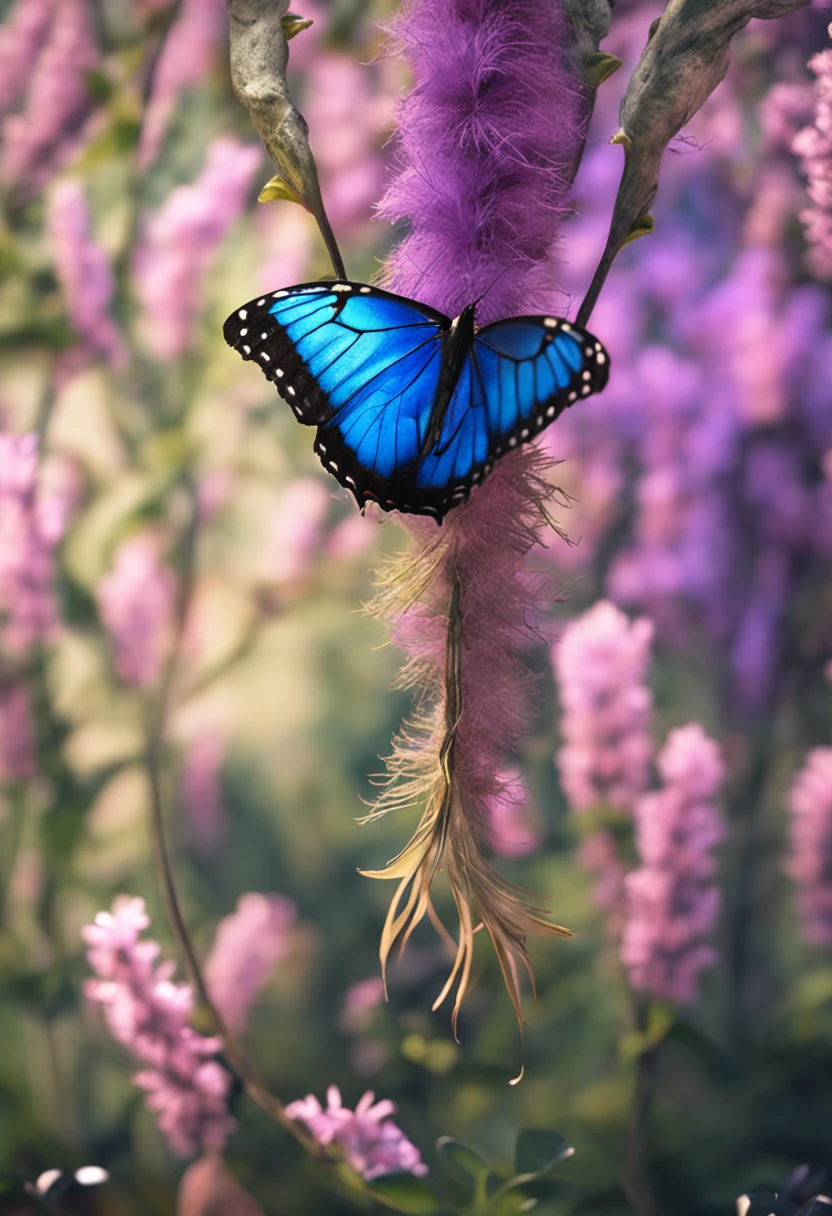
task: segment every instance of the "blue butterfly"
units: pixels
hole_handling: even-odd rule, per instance
[[[325,468],[353,493],[360,507],[373,500],[384,509],[431,515],[440,522],[448,510],[464,501],[502,455],[533,438],[577,399],[602,390],[608,380],[609,358],[602,345],[579,327],[557,317],[528,316],[505,319],[478,329],[472,304],[453,320],[424,305],[363,284],[329,280],[285,288],[248,303],[230,316],[223,327],[226,341],[246,359],[256,361],[303,424],[318,427],[314,448]]]

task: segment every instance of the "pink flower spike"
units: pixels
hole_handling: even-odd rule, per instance
[[[219,245],[240,213],[261,160],[261,149],[241,144],[231,137],[219,137],[209,145],[203,169],[196,181],[173,190],[160,210],[149,220],[133,261],[135,287],[143,312],[142,323],[148,347],[154,356],[166,362],[178,357],[190,343],[195,319],[200,310],[203,278],[213,261]]]
[[[90,965],[99,978],[85,983],[87,998],[101,1005],[110,1033],[146,1065],[132,1080],[148,1093],[147,1104],[173,1151],[184,1157],[207,1151],[221,1151],[236,1125],[226,1109],[231,1076],[211,1058],[220,1048],[219,1040],[201,1037],[187,1023],[193,1001],[189,985],[172,983],[173,964],[156,962],[159,944],[139,936],[150,925],[143,899],[118,897],[111,912],[98,912],[93,924],[82,928]]]
[[[124,543],[117,552],[112,570],[99,583],[96,594],[101,617],[111,637],[115,651],[115,663],[119,676],[128,684],[144,688],[153,684],[159,676],[169,645],[176,590],[173,572],[160,564],[156,545],[150,536],[137,536]]]
[[[49,640],[57,627],[57,612],[52,585],[54,569],[54,550],[64,530],[65,512],[60,498],[43,496],[38,485],[38,439],[36,435],[13,436],[0,434],[0,641],[9,651],[20,653],[37,641]]]
[[[324,1146],[335,1144],[340,1148],[351,1167],[368,1181],[387,1173],[408,1172],[421,1177],[429,1172],[418,1150],[390,1119],[396,1108],[389,1100],[376,1101],[371,1090],[362,1096],[354,1113],[343,1106],[340,1092],[336,1086],[330,1086],[327,1092],[327,1106],[324,1110],[313,1094],[288,1105],[285,1112],[291,1118],[304,1123],[317,1141]]]
[[[559,687],[563,713],[561,727],[564,743],[556,756],[564,791],[571,808],[578,811],[603,803],[620,810],[630,810],[647,787],[652,750],[650,735],[652,696],[645,684],[654,626],[646,617],[632,622],[612,604],[603,600],[565,628],[562,639],[552,646],[552,656]]]
[[[713,802],[723,777],[723,765],[717,744],[696,723],[671,732],[657,763],[664,785],[659,792],[647,794],[636,804],[636,842],[642,865],[626,877],[626,921],[622,935],[621,956],[634,987],[651,991],[657,997],[684,1004],[695,999],[700,970],[715,963],[717,955],[707,940],[715,926],[720,904],[720,892],[715,883],[717,864],[711,852],[724,839],[725,827]]]
[[[797,886],[796,900],[803,938],[812,945],[827,946],[832,945],[832,748],[816,748],[808,753],[803,767],[795,779],[788,797],[788,807],[791,817],[790,835],[791,849],[785,869]]]
[[[288,948],[288,933],[297,916],[297,910],[292,901],[283,896],[248,893],[239,898],[236,912],[220,921],[205,969],[205,979],[212,999],[231,1032],[239,1034],[245,1030],[251,1008],[278,962],[286,955]]]
[[[114,278],[104,251],[91,240],[88,209],[82,188],[76,181],[64,180],[57,184],[49,198],[47,212],[47,227],[55,262],[55,271],[64,293],[70,320],[89,353],[100,356],[114,368],[123,368],[128,360],[127,345],[108,312],[115,288]]]

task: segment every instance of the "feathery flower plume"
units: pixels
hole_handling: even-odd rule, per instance
[[[503,789],[501,773],[526,719],[527,673],[519,657],[539,590],[525,571],[525,557],[549,525],[550,461],[540,449],[525,447],[504,458],[468,502],[450,515],[438,535],[433,525],[407,519],[416,541],[413,553],[388,572],[374,608],[394,624],[394,639],[410,654],[402,681],[420,690],[421,711],[396,742],[387,786],[373,813],[425,802],[423,818],[412,840],[389,866],[371,876],[399,880],[380,943],[383,966],[396,938],[405,939],[426,914],[438,925],[429,892],[440,862],[447,873],[459,917],[458,956],[437,1005],[457,983],[454,1019],[468,985],[476,924],[482,921],[493,942],[515,1010],[520,1018],[520,966],[530,969],[524,940],[533,927],[568,936],[568,930],[547,923],[482,857],[489,801]],[[380,206],[383,217],[409,221],[409,233],[387,261],[385,285],[454,316],[480,296],[479,322],[551,308],[553,289],[551,255],[585,132],[586,98],[565,53],[573,32],[558,0],[417,0],[407,5],[393,28],[413,71],[415,85],[399,111],[400,167]]]
[[[204,276],[213,261],[217,248],[240,213],[261,159],[261,151],[229,137],[219,137],[209,145],[204,166],[199,176],[193,183],[176,188],[149,222],[134,259],[133,270],[136,291],[143,310],[143,324],[150,350],[158,359],[171,360],[180,355],[190,342],[194,320],[200,308]]]
[[[127,348],[123,338],[108,312],[115,288],[114,277],[105,253],[91,238],[89,213],[81,184],[70,179],[57,184],[49,198],[47,212],[47,229],[53,253],[56,275],[64,293],[71,323],[89,352],[102,357],[115,368],[124,367],[128,357]]]
[[[812,58],[807,66],[816,74],[814,123],[800,131],[794,138],[792,149],[801,159],[803,169],[808,179],[807,192],[812,205],[800,213],[810,246],[809,263],[819,278],[832,280],[832,48],[828,48]],[[832,38],[832,24],[829,29]]]
[[[322,1108],[317,1098],[311,1095],[286,1106],[286,1115],[304,1124],[322,1147],[334,1144],[340,1148],[350,1166],[368,1181],[385,1174],[401,1172],[424,1175],[428,1172],[418,1150],[389,1118],[395,1111],[395,1105],[389,1100],[375,1101],[371,1090],[364,1094],[354,1112],[342,1106],[340,1090],[332,1085],[327,1091],[327,1108]]]
[[[80,128],[92,104],[86,76],[96,64],[97,52],[91,18],[91,7],[85,0],[53,0],[48,19],[48,37],[34,64],[27,62],[28,89],[24,109],[5,118],[2,129],[2,178],[11,185],[37,190],[64,165],[75,149]],[[36,51],[36,41],[31,50]]]
[[[137,536],[127,541],[118,549],[112,570],[100,581],[96,593],[99,612],[114,645],[116,670],[125,683],[145,688],[153,684],[159,676],[169,643],[176,591],[173,573],[160,564],[156,545],[150,536]]]
[[[787,872],[798,885],[797,904],[804,940],[815,945],[832,945],[832,748],[816,748],[809,752],[803,767],[793,783],[788,800],[788,807],[791,814],[791,854],[786,865]]]
[[[725,828],[713,801],[724,775],[718,745],[695,723],[671,732],[656,762],[665,787],[659,791],[645,795],[636,806],[636,842],[642,865],[626,876],[627,917],[622,937],[621,954],[632,984],[670,1001],[689,1002],[696,996],[699,972],[716,961],[716,953],[707,941],[715,925],[720,903],[720,892],[714,881],[717,865],[711,851],[725,836]]]
[[[285,956],[288,948],[288,931],[296,919],[297,909],[290,899],[279,895],[268,896],[252,892],[244,895],[239,899],[236,911],[220,921],[205,969],[205,977],[211,999],[231,1033],[239,1034],[245,1030],[250,1010],[277,963]]]
[[[187,1025],[194,999],[189,985],[172,983],[173,963],[156,963],[160,945],[140,936],[150,923],[143,899],[118,897],[111,912],[98,912],[93,923],[82,929],[90,965],[99,979],[86,981],[85,992],[89,999],[101,1005],[111,1034],[147,1066],[132,1078],[137,1086],[148,1091],[147,1106],[156,1114],[158,1125],[174,1152],[184,1157],[208,1151],[221,1151],[236,1125],[226,1109],[231,1077],[212,1057],[221,1047],[220,1040],[202,1037]]]
[[[48,639],[57,625],[57,612],[52,585],[54,565],[54,549],[61,537],[65,524],[63,503],[58,498],[45,496],[38,490],[38,437],[33,434],[18,436],[0,434],[0,642],[8,651],[21,652],[36,641]]]

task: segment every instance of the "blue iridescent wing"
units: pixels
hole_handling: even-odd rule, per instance
[[[319,427],[314,446],[325,468],[354,494],[360,505],[375,499],[386,509],[405,508],[400,493],[424,443],[439,376],[442,342],[450,320],[430,308],[366,285],[336,282],[303,284],[271,293],[241,307],[224,323],[225,340],[246,359],[257,362],[302,423]]]
[[[415,477],[417,491],[439,506],[441,514],[465,499],[473,485],[480,483],[500,456],[535,437],[574,401],[603,389],[609,376],[609,357],[600,342],[577,326],[556,317],[514,317],[481,328],[450,401],[438,442],[419,462]]]

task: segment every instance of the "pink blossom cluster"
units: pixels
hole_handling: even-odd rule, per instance
[[[0,685],[0,782],[25,779],[34,775],[36,770],[34,728],[29,691],[24,683],[16,681],[8,685]]]
[[[153,80],[153,90],[143,118],[139,152],[139,161],[142,168],[147,168],[157,157],[169,122],[183,90],[198,84],[209,70],[212,58],[225,33],[226,20],[224,0],[182,0],[178,15],[164,42]]]
[[[98,912],[93,923],[82,930],[90,965],[99,979],[87,981],[85,991],[90,1000],[101,1004],[110,1033],[147,1066],[133,1077],[134,1083],[148,1092],[147,1102],[173,1151],[184,1157],[207,1151],[221,1151],[236,1125],[226,1109],[231,1077],[212,1057],[219,1049],[221,1041],[200,1036],[187,1024],[194,999],[189,985],[173,983],[174,964],[168,962],[156,963],[160,945],[140,936],[150,923],[141,898],[119,897],[110,912]]]
[[[65,522],[64,505],[58,497],[42,495],[38,487],[38,437],[33,434],[18,436],[0,434],[0,642],[8,651],[21,652],[36,641],[49,638],[58,622],[53,587],[54,549],[63,533]]]
[[[395,1111],[395,1105],[389,1100],[375,1101],[371,1090],[364,1094],[354,1112],[342,1106],[341,1093],[336,1086],[330,1086],[327,1092],[327,1106],[323,1109],[316,1096],[310,1095],[287,1106],[285,1111],[289,1117],[304,1124],[322,1146],[336,1145],[343,1153],[350,1166],[368,1181],[391,1172],[407,1172],[421,1176],[428,1172],[418,1150],[389,1118]]]
[[[124,367],[128,358],[127,346],[108,312],[115,289],[114,277],[104,250],[91,239],[89,213],[83,190],[79,182],[63,179],[52,191],[48,201],[47,216],[47,229],[52,249],[56,275],[63,290],[71,324],[83,341],[86,350],[105,359],[114,368]]]
[[[562,639],[552,646],[552,658],[560,692],[564,744],[556,754],[565,796],[572,809],[580,811],[601,804],[628,811],[647,787],[652,753],[650,734],[652,697],[644,682],[650,658],[653,624],[645,617],[632,622],[611,603],[603,600],[565,628]]]
[[[114,645],[116,670],[125,683],[143,688],[150,686],[158,679],[168,649],[176,594],[175,580],[172,572],[160,563],[157,545],[149,535],[139,535],[127,541],[118,549],[112,569],[98,584],[96,595],[100,615]]]
[[[250,1011],[260,991],[272,973],[276,964],[286,955],[288,948],[288,932],[298,915],[295,905],[287,897],[249,892],[239,899],[236,911],[220,922],[205,968],[205,976],[211,998],[229,1029],[236,1034],[244,1032]]]
[[[135,287],[143,312],[142,320],[148,346],[153,355],[162,360],[172,360],[183,352],[191,340],[193,325],[202,301],[203,279],[213,260],[218,246],[241,211],[261,160],[260,148],[244,145],[232,137],[219,137],[210,144],[202,171],[194,182],[174,189],[161,208],[148,222],[133,262]]]
[[[811,750],[789,793],[788,806],[791,816],[791,853],[786,865],[787,871],[797,885],[797,904],[804,939],[814,945],[832,945],[832,748],[824,747]]]
[[[620,953],[634,987],[650,990],[655,996],[677,1002],[690,1002],[696,995],[699,972],[716,961],[716,953],[707,940],[715,925],[720,905],[720,892],[714,880],[718,864],[711,852],[725,836],[725,828],[713,801],[723,778],[723,765],[717,744],[695,723],[671,732],[657,762],[664,787],[639,799],[635,810],[637,846],[641,865],[626,876],[626,917]]]
[[[14,61],[12,77],[1,86],[11,102],[28,85],[22,111],[8,115],[2,125],[2,177],[9,184],[34,189],[43,185],[71,156],[77,144],[79,129],[89,110],[91,101],[86,76],[96,63],[97,53],[91,17],[91,7],[86,0],[52,0],[45,4],[37,0],[19,0],[19,5],[0,46],[0,78],[3,61]]]
[[[801,159],[803,169],[808,179],[807,190],[811,205],[801,213],[810,247],[810,264],[819,278],[832,280],[832,48],[827,48],[811,59],[808,66],[816,74],[814,123],[797,133],[792,145],[793,150]]]

